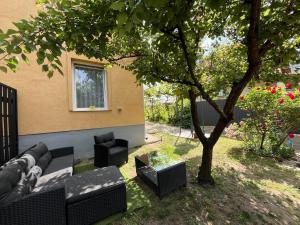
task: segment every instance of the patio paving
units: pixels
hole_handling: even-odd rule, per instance
[[[182,128],[181,131],[179,127],[177,127],[159,123],[148,122],[147,120],[146,125],[146,134],[154,134],[160,132],[164,132],[168,133],[173,136],[191,139],[193,139],[193,135],[192,130]],[[213,127],[204,127],[205,134],[208,135],[211,131]]]

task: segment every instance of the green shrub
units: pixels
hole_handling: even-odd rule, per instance
[[[174,126],[180,126],[183,128],[191,129],[191,122],[190,103],[188,99],[184,99],[183,101],[183,105],[182,107],[181,99],[177,99],[175,102],[170,104],[162,103],[158,101],[154,102],[155,101],[150,101],[146,102],[145,107],[145,114],[146,120],[153,122],[157,122],[164,123]]]
[[[300,107],[300,90],[296,89],[288,92],[283,88],[277,87],[260,87],[258,88],[254,88],[245,96],[241,96],[239,103],[239,107],[250,112],[250,117],[243,122],[240,123],[240,129],[242,140],[244,141],[246,148],[254,151],[258,154],[264,156],[269,156],[277,158],[288,158],[294,155],[294,150],[286,144],[286,140],[290,134],[294,133],[300,127],[300,115],[299,111]]]

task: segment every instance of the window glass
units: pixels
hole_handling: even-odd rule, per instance
[[[94,109],[101,109],[106,108],[106,98],[105,75],[105,71],[100,68],[89,66],[79,65],[75,64],[74,67],[75,92],[75,107],[78,109],[89,109],[87,108]]]

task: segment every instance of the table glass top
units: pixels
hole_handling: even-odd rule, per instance
[[[158,171],[164,169],[182,162],[181,160],[177,160],[173,159],[166,155],[157,151],[155,151],[139,156],[137,156],[137,158],[148,166],[152,167],[154,170]]]

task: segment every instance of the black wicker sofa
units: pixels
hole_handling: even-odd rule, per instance
[[[124,180],[117,167],[114,166],[102,168],[72,176],[73,172],[74,158],[73,147],[60,148],[52,150],[48,150],[46,144],[41,143],[32,147],[16,158],[12,159],[0,168],[0,225],[85,225],[94,223],[106,217],[118,212],[126,211],[127,207],[126,196],[126,188]]]

